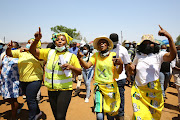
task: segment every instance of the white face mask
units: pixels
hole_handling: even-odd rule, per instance
[[[56,46],[55,49],[60,52],[64,51],[66,48],[65,46],[59,47]]]
[[[162,49],[160,50],[166,52],[166,49]]]
[[[87,54],[88,51],[87,50],[83,50],[83,53],[86,54]]]

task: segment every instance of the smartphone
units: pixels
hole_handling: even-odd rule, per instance
[[[113,58],[116,58],[116,56],[113,56]]]

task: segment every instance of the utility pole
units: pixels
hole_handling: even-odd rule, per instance
[[[121,32],[121,45],[123,41],[122,31]]]
[[[4,44],[5,42],[5,35],[4,37]]]

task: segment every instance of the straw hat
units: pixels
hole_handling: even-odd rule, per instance
[[[99,40],[103,40],[102,39],[107,41],[109,44],[108,50],[111,50],[113,48],[113,44],[112,39],[111,41],[108,37],[104,36],[101,36],[97,38],[93,41],[93,45],[95,49],[100,50],[98,48],[98,44]]]
[[[5,43],[1,40],[0,39],[0,44],[6,45],[5,44]]]
[[[151,34],[147,34],[142,36],[140,44],[144,42],[146,40],[148,40],[154,43],[156,43],[153,35]]]

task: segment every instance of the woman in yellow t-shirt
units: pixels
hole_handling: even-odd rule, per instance
[[[49,49],[51,48],[43,49],[36,49],[36,47],[35,47],[40,40],[42,36],[40,31],[42,30],[39,27],[39,31],[35,33],[35,40],[32,44],[30,48],[30,52],[36,57],[40,59],[44,59],[47,62],[45,70],[45,76],[44,85],[48,88],[48,92],[51,108],[53,113],[56,120],[65,120],[66,118],[66,114],[69,104],[71,100],[72,90],[72,72],[73,72],[78,75],[81,74],[81,67],[79,63],[78,58],[73,54],[68,52],[67,49],[67,44],[73,39],[66,33],[54,33],[52,36],[53,43],[56,45],[55,49]]]
[[[32,120],[37,119],[38,116],[42,115],[42,113],[39,108],[37,100],[36,101],[37,94],[40,89],[42,81],[43,73],[43,61],[40,61],[38,60],[28,51],[30,46],[33,42],[34,39],[29,39],[25,49],[11,50],[12,46],[12,40],[8,45],[6,52],[7,55],[14,58],[19,58],[18,63],[19,74],[20,86],[21,87],[24,94],[26,95],[27,103],[29,110],[29,119]],[[41,43],[39,41],[39,43],[36,47],[40,48],[41,47]]]
[[[109,52],[113,47],[113,43],[109,38],[105,37],[99,37],[95,39],[93,43],[94,48],[98,50],[100,52],[97,52],[91,57],[89,62],[86,63],[82,58],[83,55],[79,50],[78,55],[77,55],[82,66],[86,69],[87,69],[94,65],[95,67],[94,75],[95,85],[94,91],[95,95],[94,104],[95,102],[95,110],[97,118],[97,120],[103,120],[104,118],[104,113],[107,113],[112,116],[116,115],[120,106],[120,97],[118,87],[116,81],[113,79],[117,78],[122,71],[123,67],[123,63],[121,59],[122,58],[114,58],[116,57],[116,53],[114,52]]]

